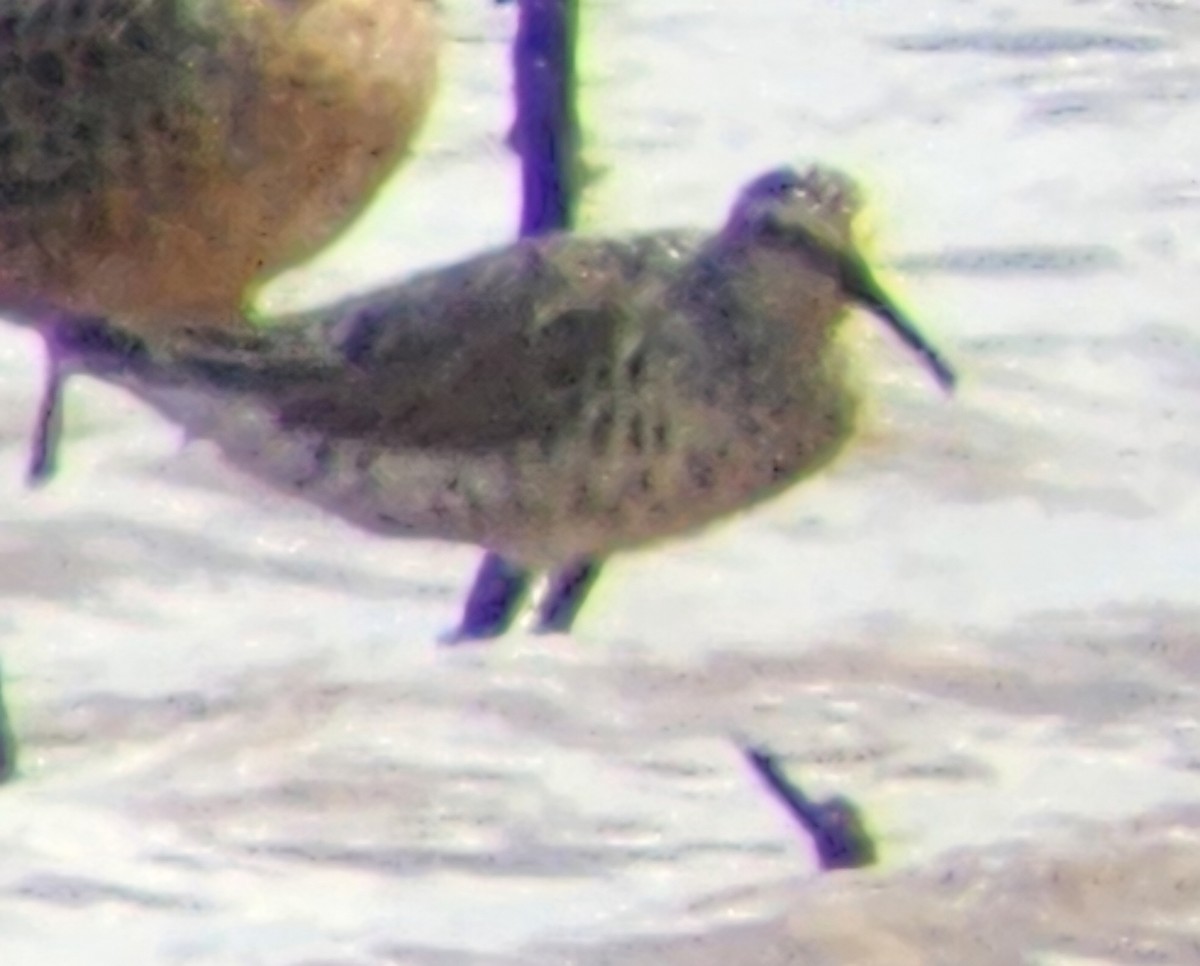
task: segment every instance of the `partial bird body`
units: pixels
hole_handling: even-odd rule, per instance
[[[119,326],[153,337],[167,329],[239,325],[251,284],[312,252],[347,223],[406,150],[432,96],[436,49],[433,10],[420,0],[0,0],[0,303],[11,308],[49,308],[73,315],[107,317]]]
[[[59,333],[61,351],[82,367],[128,387],[198,436],[212,438],[233,464],[377,532],[470,541],[528,567],[557,569],[700,526],[776,492],[828,464],[852,433],[857,398],[846,381],[838,328],[852,299],[877,304],[883,297],[853,252],[849,223],[858,204],[848,179],[822,168],[797,175],[786,169],[761,177],[743,192],[726,226],[714,236],[673,231],[620,241],[557,235],[531,239],[331,309],[172,351],[100,327]],[[946,381],[949,370],[887,303],[883,313]]]

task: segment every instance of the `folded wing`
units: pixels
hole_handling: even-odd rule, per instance
[[[477,451],[530,440],[546,443],[571,423],[594,390],[608,378],[621,348],[638,339],[645,315],[630,308],[668,283],[699,241],[682,233],[617,242],[561,237],[530,240],[327,310],[275,322],[246,342],[199,347],[176,362],[197,377],[271,401],[282,429],[309,429],[335,438],[364,439],[391,447],[415,447],[430,450]]]

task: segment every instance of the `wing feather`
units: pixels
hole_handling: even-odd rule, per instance
[[[246,341],[190,351],[183,364],[208,381],[270,399],[283,429],[310,429],[337,438],[368,439],[386,445],[437,450],[476,451],[527,440],[547,443],[570,426],[598,384],[603,384],[625,339],[637,339],[640,322],[629,310],[642,292],[665,283],[700,240],[678,232],[618,242],[563,236],[532,239],[327,310],[278,320]]]

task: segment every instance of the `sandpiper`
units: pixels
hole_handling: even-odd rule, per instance
[[[243,309],[258,282],[318,249],[348,223],[404,154],[425,115],[434,90],[437,34],[432,0],[0,0],[0,308],[43,320],[100,317],[151,342],[186,337],[195,330],[247,326]],[[61,371],[51,351],[50,372],[30,474],[35,480],[49,473]]]
[[[674,230],[618,240],[563,234],[534,237],[337,306],[260,328],[178,345],[162,345],[107,325],[59,327],[49,335],[73,365],[133,390],[196,437],[211,438],[234,465],[371,531],[472,542],[490,551],[463,623],[466,636],[488,636],[504,630],[512,616],[511,587],[532,570],[549,571],[554,588],[538,615],[541,629],[566,629],[604,556],[698,527],[770,496],[825,466],[852,434],[856,407],[837,330],[851,303],[869,308],[918,354],[945,389],[955,376],[879,286],[855,247],[851,223],[860,201],[852,181],[832,169],[767,171],[743,189],[723,227],[713,235]],[[503,589],[501,612],[480,614],[496,604],[496,585]]]

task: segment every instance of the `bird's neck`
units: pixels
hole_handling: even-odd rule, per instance
[[[749,366],[759,377],[783,386],[823,379],[834,361],[836,332],[847,302],[836,280],[817,266],[805,264],[795,253],[758,246],[731,246],[719,239],[694,262],[694,277],[686,282],[707,301],[705,340],[731,355],[730,361]]]

